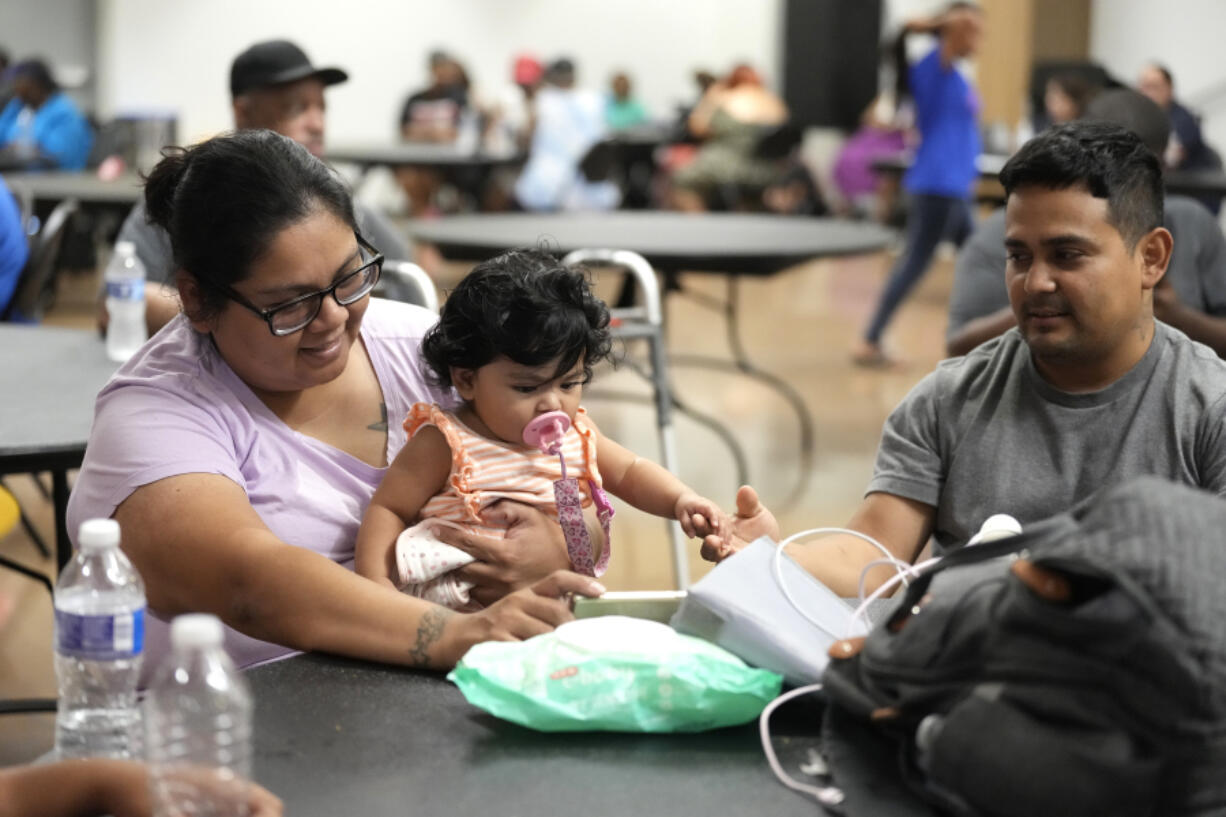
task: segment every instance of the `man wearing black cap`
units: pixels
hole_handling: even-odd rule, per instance
[[[235,58],[230,70],[230,88],[235,129],[264,128],[274,130],[300,143],[316,156],[323,156],[325,125],[324,88],[348,80],[346,72],[334,67],[321,68],[313,66],[303,50],[287,40],[273,40],[254,44]],[[173,259],[168,233],[147,221],[144,204],[140,201],[132,210],[120,231],[117,241],[132,241],[149,275],[146,290],[146,321],[151,335],[181,311],[173,282]],[[363,235],[389,259],[409,259],[411,255],[406,241],[385,218],[355,201],[355,213]],[[100,309],[100,326],[105,327],[107,318],[104,301]]]

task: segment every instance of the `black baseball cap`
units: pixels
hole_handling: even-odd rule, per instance
[[[309,77],[317,77],[326,86],[341,83],[348,79],[347,73],[336,67],[318,68],[313,66],[304,51],[295,44],[286,40],[271,40],[254,44],[235,58],[231,66],[230,87],[232,97],[237,97],[253,89],[292,82]]]

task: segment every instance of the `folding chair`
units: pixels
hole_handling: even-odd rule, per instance
[[[9,714],[45,712],[52,712],[56,710],[56,699],[13,699],[0,701],[0,715]],[[4,488],[0,486],[0,539],[4,538],[16,525],[20,512],[15,498]],[[0,555],[0,565],[40,582],[53,597],[53,587],[49,578],[41,573]]]
[[[399,260],[385,260],[380,281],[376,289],[379,296],[421,306],[433,312],[439,312],[439,299],[434,282],[420,266],[411,262]]]
[[[30,254],[11,301],[0,316],[0,320],[19,320],[37,323],[54,299],[58,256],[69,220],[79,207],[76,199],[65,199],[55,207],[32,242]]]

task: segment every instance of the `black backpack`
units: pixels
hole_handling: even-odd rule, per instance
[[[835,642],[823,681],[827,702],[823,743],[835,783],[846,792],[841,810],[849,816],[934,813],[996,817],[1124,817],[1226,814],[1226,501],[1204,492],[1145,477],[1105,492],[1087,506],[1035,526],[1012,539],[961,548],[911,585],[866,638]]]

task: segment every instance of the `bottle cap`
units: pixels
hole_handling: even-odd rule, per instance
[[[120,542],[120,527],[116,520],[107,518],[86,519],[79,527],[78,544],[81,549],[92,549],[114,547],[118,546]]]
[[[118,241],[114,246],[114,251],[116,254],[129,255],[135,255],[136,251],[135,243],[131,241]]]
[[[187,614],[174,617],[171,626],[171,642],[174,648],[207,648],[220,646],[223,639],[223,627],[221,621],[213,614]]]

